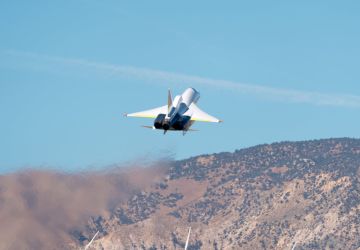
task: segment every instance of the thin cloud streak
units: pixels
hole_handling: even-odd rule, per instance
[[[156,81],[160,81],[176,85],[183,85],[187,86],[194,84],[220,88],[238,92],[242,94],[246,94],[256,96],[263,99],[272,100],[289,103],[299,103],[323,106],[343,107],[352,108],[360,108],[360,96],[356,95],[342,94],[332,94],[309,91],[303,91],[292,89],[270,87],[254,84],[237,82],[233,81],[214,79],[203,77],[152,69],[120,65],[98,62],[88,60],[57,57],[33,53],[17,51],[5,51],[6,55],[26,57],[59,64],[79,66],[83,68],[91,69],[108,75],[139,79],[152,82]]]

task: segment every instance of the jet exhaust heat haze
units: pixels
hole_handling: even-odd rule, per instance
[[[168,101],[167,105],[148,110],[143,111],[129,114],[125,114],[126,117],[133,117],[154,118],[154,126],[143,126],[149,128],[163,130],[165,134],[168,130],[173,131],[183,131],[183,135],[188,131],[192,131],[191,127],[195,121],[210,122],[220,122],[222,121],[206,113],[200,109],[197,105],[197,103],[200,97],[200,93],[193,88],[187,88],[181,95],[177,95],[173,100],[170,90],[168,92]]]

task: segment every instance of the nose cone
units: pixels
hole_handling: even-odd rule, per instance
[[[187,104],[188,107],[191,103],[191,102],[195,102],[196,103],[200,97],[200,93],[196,90],[193,88],[187,88],[182,95],[183,99],[183,102]]]
[[[196,89],[191,87],[192,88],[189,88],[185,91],[188,91],[194,94],[195,95],[200,95],[200,94]]]

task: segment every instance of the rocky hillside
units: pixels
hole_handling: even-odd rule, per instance
[[[90,249],[183,249],[188,227],[192,227],[189,249],[291,249],[296,242],[295,249],[360,249],[360,139],[342,138],[299,142],[286,142],[261,145],[233,152],[199,156],[173,163],[168,170],[168,175],[164,180],[153,187],[142,191],[133,196],[126,202],[118,205],[109,217],[93,217],[85,230],[73,233],[74,239],[82,246],[86,245],[96,231],[100,232]]]

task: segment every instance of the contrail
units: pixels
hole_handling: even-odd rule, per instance
[[[333,94],[310,91],[305,91],[290,89],[270,87],[261,85],[209,78],[153,69],[98,62],[83,59],[65,58],[12,50],[8,50],[3,52],[9,56],[41,60],[45,61],[47,68],[49,63],[78,66],[109,75],[139,79],[152,82],[156,81],[176,85],[189,85],[194,84],[225,89],[243,94],[257,96],[263,99],[272,100],[289,103],[300,103],[321,106],[346,107],[349,108],[360,108],[360,96],[347,94]]]

